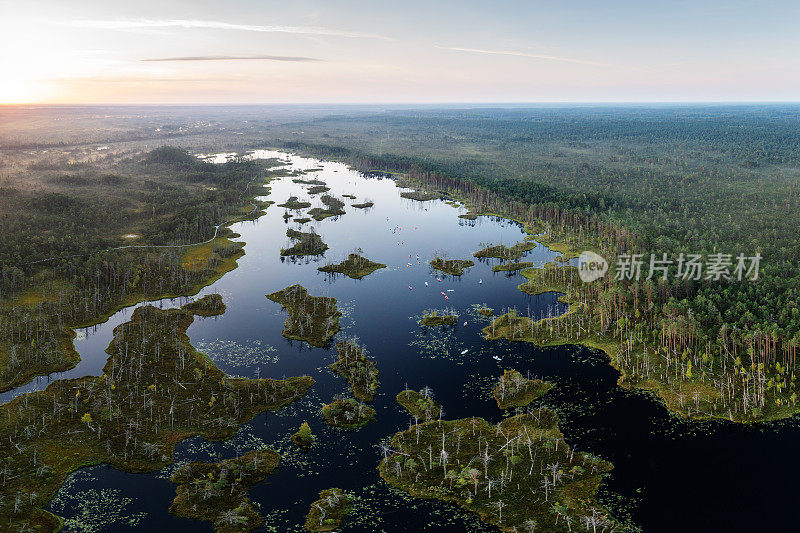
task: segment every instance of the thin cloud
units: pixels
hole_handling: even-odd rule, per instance
[[[286,62],[319,62],[323,60],[317,58],[298,56],[250,55],[252,56],[226,56],[222,55],[216,56],[209,55],[207,56],[188,56],[180,57],[150,58],[142,59],[139,61],[148,62],[176,62],[185,61],[189,62],[196,61],[210,61],[253,60],[264,60]]]
[[[70,27],[90,29],[123,30],[141,30],[167,28],[200,29],[211,29],[271,33],[280,33],[357,38],[377,39],[391,41],[391,38],[377,34],[345,31],[320,27],[291,26],[283,25],[260,25],[238,24],[219,21],[180,19],[157,20],[151,19],[136,19],[134,20],[76,20],[66,23]]]
[[[610,67],[614,65],[608,63],[600,62],[543,54],[539,54],[508,50],[492,50],[457,47],[448,47],[436,46],[436,48],[453,51],[482,54],[514,56],[569,63]]]

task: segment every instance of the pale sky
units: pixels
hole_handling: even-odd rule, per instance
[[[0,0],[0,103],[168,103],[455,102],[794,101],[800,100],[800,1],[713,0],[439,1],[368,1],[240,0],[216,1]]]

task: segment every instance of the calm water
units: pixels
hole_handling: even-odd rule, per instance
[[[486,217],[471,222],[456,217],[465,211],[437,201],[423,203],[402,199],[393,180],[361,175],[340,164],[289,156],[290,169],[323,169],[300,177],[325,181],[332,195],[354,194],[358,200],[345,199],[346,215],[300,226],[283,220],[284,209],[273,205],[261,219],[232,226],[247,244],[239,267],[199,294],[221,292],[228,309],[222,317],[196,319],[188,332],[192,343],[232,375],[272,377],[311,374],[317,382],[306,397],[285,409],[260,415],[224,444],[191,439],[177,446],[176,461],[224,459],[266,444],[282,453],[283,461],[277,472],[250,492],[272,531],[299,530],[309,506],[320,490],[335,486],[357,494],[356,512],[347,519],[344,531],[494,530],[446,504],[411,499],[389,489],[377,476],[378,443],[407,426],[410,420],[393,399],[404,388],[432,387],[448,418],[480,416],[497,422],[502,416],[489,390],[504,368],[515,368],[558,384],[541,401],[559,412],[567,441],[576,449],[592,452],[613,462],[616,468],[606,479],[600,498],[622,518],[629,516],[646,531],[713,531],[794,530],[793,509],[800,493],[793,480],[800,474],[800,462],[794,452],[800,444],[796,421],[749,427],[723,423],[691,423],[673,417],[651,396],[617,388],[617,373],[602,354],[574,346],[540,349],[524,344],[483,341],[479,330],[488,322],[474,312],[474,304],[485,304],[499,311],[510,306],[539,317],[564,312],[554,293],[533,297],[516,290],[522,276],[491,272],[491,263],[479,262],[458,279],[432,272],[427,263],[439,252],[454,258],[469,258],[486,243],[517,243],[525,237],[518,224]],[[377,362],[381,386],[374,402],[378,420],[357,431],[341,431],[324,425],[318,413],[321,405],[348,391],[346,381],[326,369],[335,358],[335,349],[319,349],[281,337],[285,313],[264,295],[301,282],[312,294],[338,298],[342,329],[337,338],[357,336]],[[174,467],[149,475],[130,475],[100,465],[75,473],[50,507],[60,515],[94,524],[94,531],[120,531],[136,528],[212,531],[210,524],[175,518],[167,512],[176,488],[168,480]],[[77,368],[49,379],[100,374],[113,328],[131,317],[128,308],[101,325],[80,331],[75,344],[83,359]],[[286,228],[315,229],[330,247],[324,257],[281,261]],[[389,265],[361,280],[329,276],[316,270],[328,261],[337,262],[358,247],[367,258]],[[460,315],[458,328],[424,330],[415,321],[423,309],[453,307]],[[269,199],[282,204],[291,194],[319,206],[321,202],[289,177],[271,182]],[[301,453],[288,438],[304,420],[309,422],[319,441],[308,454]],[[540,265],[556,255],[540,245],[523,259]],[[2,395],[3,402],[23,391],[46,387],[47,378]],[[363,211],[349,206],[368,199],[376,205]],[[181,299],[154,302],[164,307],[181,305]]]

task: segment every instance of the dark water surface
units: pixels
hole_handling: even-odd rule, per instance
[[[219,460],[266,445],[282,453],[283,461],[277,472],[250,492],[272,531],[300,530],[309,506],[320,490],[336,486],[357,494],[356,511],[346,519],[343,531],[494,531],[448,504],[412,499],[387,487],[378,477],[379,443],[410,424],[407,414],[395,403],[394,396],[407,386],[414,389],[431,386],[449,418],[480,416],[496,422],[503,417],[489,391],[504,369],[515,368],[558,384],[540,402],[558,411],[567,442],[578,450],[591,452],[615,463],[601,491],[601,502],[646,531],[794,531],[794,507],[798,500],[800,432],[794,419],[775,424],[754,426],[685,421],[673,416],[649,394],[621,389],[616,384],[618,375],[604,354],[575,346],[541,349],[525,344],[483,341],[479,330],[489,322],[474,311],[474,304],[485,304],[499,312],[508,307],[540,317],[565,311],[554,293],[531,297],[516,289],[523,277],[492,272],[490,262],[478,262],[459,278],[439,275],[427,265],[437,251],[464,260],[487,243],[515,244],[525,238],[518,224],[484,216],[472,222],[456,217],[465,211],[437,200],[423,203],[400,198],[394,180],[365,176],[338,164],[291,156],[291,169],[323,168],[300,178],[325,180],[332,195],[353,194],[358,200],[345,199],[345,216],[299,226],[282,218],[285,209],[272,205],[261,219],[232,226],[247,244],[238,267],[199,294],[221,293],[228,309],[220,318],[197,318],[188,332],[194,346],[208,355],[228,374],[277,378],[308,373],[317,381],[305,398],[282,410],[263,414],[243,426],[234,438],[221,444],[193,438],[177,446],[176,461]],[[312,295],[336,297],[342,314],[340,338],[357,336],[375,360],[380,373],[380,390],[373,403],[378,419],[358,431],[342,431],[323,424],[318,409],[338,394],[348,394],[347,382],[326,368],[335,358],[335,349],[319,349],[281,337],[286,312],[264,295],[296,283],[306,286]],[[176,518],[167,512],[176,490],[169,478],[176,466],[148,475],[126,474],[102,465],[75,472],[50,507],[68,520],[66,530],[121,531],[136,529],[210,532],[211,524]],[[75,344],[83,360],[74,370],[51,378],[101,374],[113,328],[131,317],[128,308],[97,327],[81,330]],[[330,247],[323,258],[281,261],[280,249],[287,246],[286,228],[315,229]],[[360,280],[329,276],[316,270],[328,261],[337,262],[358,247],[369,259],[389,265]],[[415,319],[424,309],[452,307],[460,314],[458,327],[421,329]],[[289,176],[272,182],[269,199],[282,204],[291,194],[319,205],[319,195],[311,196]],[[308,454],[301,453],[289,439],[303,421],[308,421],[319,440]],[[540,265],[557,255],[541,245],[522,258]],[[4,401],[25,390],[45,387],[47,379],[2,395]],[[369,198],[375,207],[363,211],[349,206]],[[178,306],[182,300],[161,300],[155,305]]]

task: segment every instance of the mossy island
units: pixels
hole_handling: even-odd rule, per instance
[[[341,315],[336,306],[336,298],[311,296],[303,286],[297,284],[267,295],[267,298],[282,305],[289,315],[284,324],[283,336],[292,339],[304,341],[315,347],[324,347],[333,335],[340,330],[338,319]]]
[[[298,196],[290,196],[284,204],[278,204],[278,207],[282,207],[293,210],[298,210],[307,208],[311,206],[310,202],[303,201],[299,201]]]
[[[355,195],[349,194],[342,194],[342,196],[349,199],[354,200],[357,198]]]
[[[537,379],[529,379],[525,377],[519,372],[510,368],[504,372],[493,391],[493,395],[497,402],[499,408],[504,409],[519,407],[524,407],[553,388],[554,384]]]
[[[306,450],[311,447],[314,441],[315,441],[315,437],[308,423],[307,422],[303,422],[297,432],[292,435],[292,441],[301,448]]]
[[[307,179],[297,178],[292,180],[294,183],[313,186],[325,186],[326,184],[325,182],[317,179]]]
[[[433,309],[424,311],[422,317],[418,322],[421,325],[426,327],[445,326],[451,326],[456,324],[459,316],[454,309],[445,309],[441,310]]]
[[[326,206],[325,209],[318,207],[309,210],[308,213],[313,218],[318,221],[322,220],[329,217],[344,215],[345,213],[344,209],[345,203],[339,199],[329,195],[323,195],[321,198],[322,203]]]
[[[399,393],[396,397],[396,401],[404,408],[418,421],[428,421],[438,419],[442,414],[442,407],[433,398],[433,392],[429,387],[424,387],[421,391],[405,390]]]
[[[319,184],[309,187],[307,191],[309,195],[314,195],[324,193],[330,190],[330,188],[329,188],[323,184]]]
[[[169,511],[179,516],[212,522],[216,532],[224,533],[249,532],[259,528],[265,522],[249,498],[249,489],[266,478],[279,465],[280,455],[269,450],[256,450],[235,458],[216,463],[206,463],[196,462],[185,465],[176,471],[171,478],[172,482],[178,484],[176,496]]]
[[[350,512],[352,497],[339,488],[330,488],[320,492],[318,500],[311,504],[304,526],[307,531],[316,532],[327,532],[336,530],[340,527],[345,516]]]
[[[208,317],[221,315],[225,312],[226,307],[220,294],[210,294],[198,300],[188,303],[183,306],[183,309],[197,316]]]
[[[440,198],[439,194],[418,190],[410,191],[401,192],[400,195],[403,198],[409,199],[422,202],[427,201],[435,200]]]
[[[453,276],[461,276],[465,268],[474,266],[474,262],[470,260],[451,259],[447,259],[437,256],[430,264],[433,268]]]
[[[515,261],[522,257],[525,252],[535,249],[538,244],[534,241],[524,241],[509,247],[503,244],[489,246],[472,254],[477,258],[495,258]]]
[[[356,253],[350,253],[347,259],[337,264],[328,264],[317,269],[320,271],[333,274],[343,274],[354,279],[360,279],[379,269],[386,268],[385,264],[374,262]]]
[[[491,317],[495,314],[493,309],[488,307],[484,304],[484,305],[479,306],[475,309],[478,314],[481,315],[485,317]]]
[[[336,346],[339,359],[328,367],[334,371],[346,378],[356,399],[367,402],[372,401],[379,385],[378,380],[378,371],[372,359],[368,358],[366,348],[358,344],[356,339],[337,342]]]
[[[415,497],[432,498],[455,503],[478,514],[483,521],[497,525],[502,531],[570,531],[586,521],[600,531],[617,526],[595,499],[602,474],[613,469],[611,464],[593,456],[571,450],[566,444],[558,427],[556,414],[546,408],[530,413],[507,418],[495,426],[480,418],[471,418],[452,421],[434,421],[416,425],[393,436],[389,450],[378,467],[381,477],[391,485],[407,492]]]
[[[312,232],[303,232],[292,229],[287,229],[286,236],[295,241],[292,247],[281,249],[281,256],[306,256],[323,254],[329,247],[324,243],[319,235],[312,228]]]
[[[340,427],[346,429],[356,429],[374,420],[376,413],[374,409],[352,398],[337,398],[332,402],[323,406],[322,411],[323,420],[331,426]]]
[[[528,268],[534,267],[534,263],[530,262],[522,261],[524,262],[510,262],[503,264],[494,265],[491,270],[494,272],[514,272]]]
[[[293,377],[282,380],[231,378],[190,344],[186,331],[194,319],[192,312],[185,308],[161,309],[146,304],[137,308],[129,321],[116,327],[102,375],[55,381],[44,390],[21,395],[0,407],[0,461],[4,470],[13,473],[0,488],[0,494],[5,502],[16,502],[17,513],[9,513],[7,504],[0,515],[0,531],[32,530],[53,531],[59,528],[59,519],[43,510],[69,474],[82,466],[105,463],[121,471],[139,473],[157,471],[172,462],[175,444],[195,435],[210,440],[221,440],[231,437],[240,425],[251,420],[259,413],[288,405],[304,395],[315,381],[309,376]],[[20,425],[26,425],[31,431],[19,432]],[[210,308],[202,301],[195,308]]]
[[[470,212],[458,215],[458,218],[469,220],[475,220],[477,219],[477,215],[471,212]]]
[[[366,209],[374,206],[374,202],[370,201],[364,201],[366,202],[352,204],[352,207],[360,209]]]

